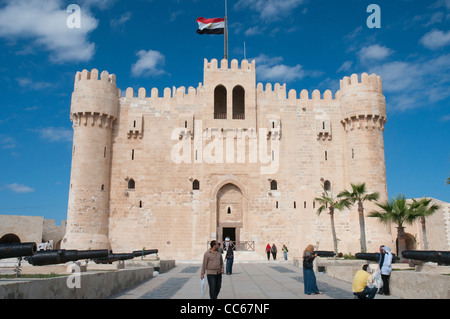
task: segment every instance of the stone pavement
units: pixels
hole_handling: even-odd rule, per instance
[[[354,299],[351,290],[351,283],[338,280],[321,273],[316,273],[318,288],[324,293],[320,295],[305,295],[304,293],[302,269],[294,266],[292,261],[244,262],[234,263],[232,275],[222,274],[222,288],[218,299]],[[209,299],[209,290],[206,282],[204,297],[201,297],[200,288],[200,264],[183,264],[177,263],[176,267],[165,273],[160,274],[145,282],[131,289],[111,297],[115,299]],[[375,299],[399,299],[393,296],[383,296],[377,295]]]

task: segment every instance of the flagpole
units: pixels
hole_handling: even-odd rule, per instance
[[[228,28],[227,11],[227,0],[225,0],[225,22],[224,39],[224,59],[228,60]]]

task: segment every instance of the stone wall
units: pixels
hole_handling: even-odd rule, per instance
[[[68,276],[46,279],[41,279],[29,280],[25,279],[17,280],[0,280],[0,299],[98,299],[105,298],[130,288],[153,277],[153,268],[149,267],[148,268],[126,269],[115,271],[89,273],[81,273],[81,284],[79,289],[75,288],[69,289],[67,285]]]

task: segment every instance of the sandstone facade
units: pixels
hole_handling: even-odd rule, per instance
[[[340,89],[334,96],[329,89],[322,94],[317,89],[310,95],[305,89],[298,95],[295,90],[286,91],[286,85],[256,84],[255,63],[221,60],[204,61],[204,81],[196,88],[165,89],[161,95],[155,87],[149,95],[143,87],[136,94],[130,87],[122,98],[114,76],[105,71],[100,76],[97,70],[77,72],[71,110],[74,131],[72,167],[68,209],[67,231],[62,244],[62,248],[87,249],[111,248],[114,252],[126,252],[143,248],[158,248],[162,259],[200,259],[211,239],[223,239],[226,235],[253,248],[255,256],[263,258],[266,245],[275,243],[279,249],[286,243],[291,255],[299,255],[310,242],[322,250],[333,250],[329,214],[318,215],[314,198],[321,195],[324,181],[334,194],[350,187],[350,183],[366,183],[369,192],[379,192],[381,202],[387,199],[383,132],[386,121],[386,106],[380,77],[372,74],[353,75],[340,80]],[[359,223],[356,205],[350,210],[335,213],[339,252],[359,252]],[[372,218],[366,218],[366,237],[369,251],[377,251],[380,244],[393,245],[391,229]],[[366,204],[366,214],[374,208],[373,204]]]

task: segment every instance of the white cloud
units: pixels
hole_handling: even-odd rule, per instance
[[[11,137],[3,134],[0,134],[0,147],[3,149],[12,149],[16,147],[16,143],[14,139],[14,138]]]
[[[117,1],[118,0],[79,0],[80,4],[80,6],[85,7],[96,7],[100,9],[107,9],[113,6]]]
[[[14,184],[9,184],[5,186],[2,188],[0,189],[8,189],[16,193],[29,193],[34,192],[34,189],[25,185],[20,184],[16,183],[12,183]]]
[[[50,88],[55,85],[54,84],[44,81],[34,81],[30,78],[21,77],[16,79],[16,80],[21,87],[31,90],[40,90]]]
[[[151,50],[146,51],[141,49],[137,54],[138,60],[132,67],[132,76],[156,76],[166,73],[162,68],[165,62],[165,56],[161,53],[157,51]]]
[[[239,0],[234,7],[237,10],[245,8],[249,8],[257,12],[263,20],[277,20],[283,17],[287,16],[296,8],[303,4],[305,0]]]
[[[15,39],[33,40],[32,44],[34,48],[42,48],[51,53],[50,58],[52,62],[57,63],[69,62],[88,61],[93,57],[95,50],[95,44],[89,42],[88,37],[91,32],[96,29],[98,25],[98,21],[92,17],[88,10],[81,9],[81,28],[77,29],[69,29],[66,23],[67,19],[70,15],[66,10],[65,2],[58,0],[17,0],[15,1],[10,1],[7,5],[0,9],[0,37],[17,40]]]
[[[281,57],[275,57],[271,58],[261,53],[259,56],[255,58],[256,62],[256,70],[259,81],[277,81],[286,82],[303,79],[305,75],[305,71],[303,70],[301,65],[289,66],[282,64],[283,58]]]
[[[411,62],[395,61],[376,66],[369,69],[369,73],[376,73],[382,77],[384,91],[389,95],[388,106],[391,110],[400,111],[426,106],[447,99],[450,95],[448,88],[450,85],[450,53],[434,59],[423,61],[423,60]]]
[[[359,51],[358,55],[359,57],[362,62],[378,60],[382,60],[386,58],[392,54],[393,52],[392,50],[386,47],[376,44],[366,47],[364,47]]]
[[[51,142],[72,142],[73,138],[73,132],[71,129],[65,128],[45,127],[47,128],[43,128],[35,130],[39,134],[41,138],[47,140]]]
[[[116,30],[120,30],[123,31],[124,26],[126,22],[130,20],[132,15],[131,12],[125,12],[125,13],[120,16],[120,17],[112,19],[110,23],[111,27]]]
[[[420,43],[425,47],[432,50],[436,50],[446,46],[450,44],[450,30],[446,32],[444,32],[440,30],[432,30],[424,35],[420,40]]]
[[[345,72],[350,70],[353,64],[353,62],[351,61],[347,61],[343,63],[341,67],[337,70],[338,74],[340,72]]]

